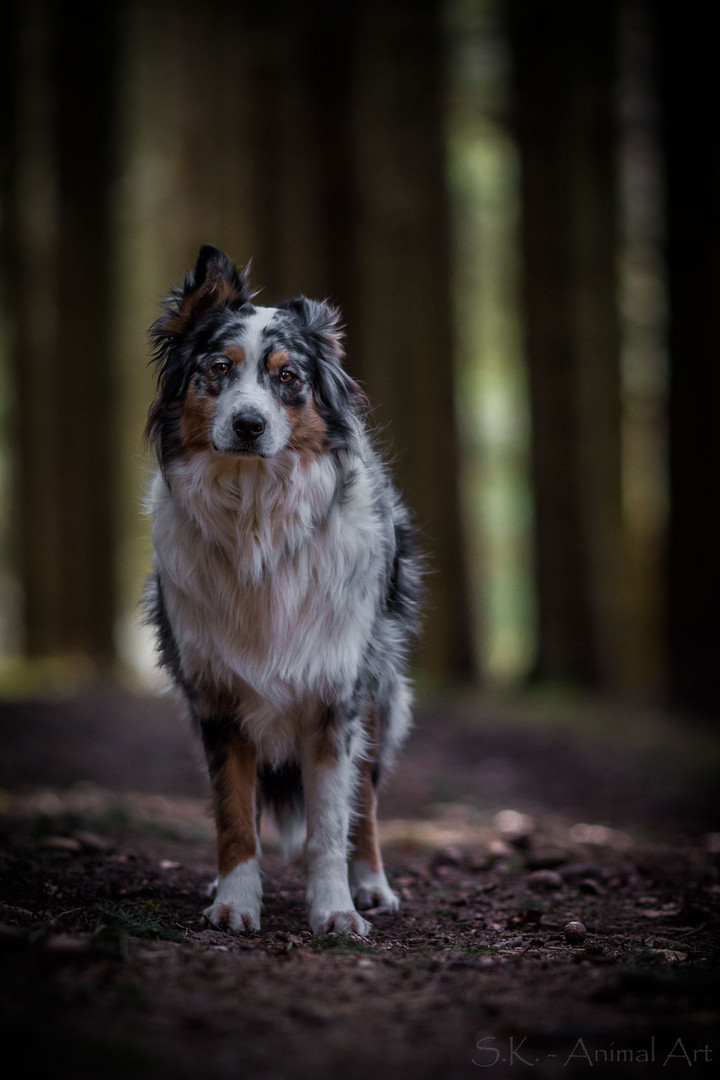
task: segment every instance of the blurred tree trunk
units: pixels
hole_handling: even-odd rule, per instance
[[[469,602],[459,491],[459,450],[454,398],[454,336],[450,293],[451,273],[442,78],[444,55],[439,0],[367,0],[358,9],[354,126],[357,205],[353,233],[346,239],[355,245],[358,276],[353,304],[353,340],[358,343],[350,364],[362,379],[376,409],[374,415],[390,448],[397,454],[395,473],[418,517],[431,563],[421,664],[431,675],[448,678],[469,677],[473,671]]]
[[[522,248],[524,263],[524,319],[531,402],[536,574],[539,613],[537,677],[568,679],[613,689],[623,682],[624,603],[622,581],[618,314],[616,310],[615,97],[616,4],[610,0],[597,0],[579,5],[570,0],[508,0],[508,23],[514,70],[514,118],[521,162]]]
[[[716,313],[720,288],[720,137],[717,126],[716,45],[704,18],[706,9],[695,3],[678,13],[676,6],[662,0],[651,9],[656,13],[661,65],[660,94],[665,166],[670,372],[669,425],[670,495],[668,622],[672,692],[679,704],[716,713],[720,700],[720,568],[716,528],[713,524],[720,468],[720,326]]]
[[[252,44],[246,55],[251,74],[249,106],[252,156],[253,193],[256,226],[253,253],[257,276],[267,292],[267,303],[301,293],[340,304],[345,320],[349,322],[354,284],[353,248],[354,212],[352,129],[349,121],[354,63],[355,3],[336,4],[335,0],[312,0],[300,7],[289,0],[275,0],[261,9],[247,3],[245,13],[246,32]]]
[[[15,224],[12,240],[17,286],[13,354],[19,401],[19,420],[16,491],[19,506],[17,554],[24,597],[26,651],[33,656],[78,651],[102,661],[113,656],[114,584],[113,501],[113,383],[110,358],[112,323],[110,296],[112,256],[109,192],[112,176],[116,34],[114,4],[86,10],[71,3],[24,5],[20,22],[21,70],[12,213]]]
[[[62,632],[62,574],[59,556],[59,514],[57,504],[61,496],[54,449],[48,452],[48,433],[54,410],[54,374],[52,356],[55,338],[55,299],[53,289],[53,235],[54,189],[52,173],[49,59],[50,20],[48,3],[36,0],[24,6],[14,5],[14,26],[5,37],[5,46],[15,52],[16,66],[15,96],[11,100],[9,167],[5,221],[7,240],[4,256],[8,306],[8,353],[13,370],[18,400],[13,483],[15,499],[12,543],[22,591],[25,643],[31,655],[50,651]]]

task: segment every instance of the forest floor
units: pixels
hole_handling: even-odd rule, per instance
[[[243,937],[211,930],[200,917],[214,869],[206,783],[192,740],[171,700],[107,690],[70,699],[0,705],[2,817],[0,821],[0,1025],[5,1060],[16,1051],[23,1076],[103,1080],[331,1078],[460,1078],[478,1075],[586,1076],[708,1075],[720,1062],[720,832],[716,803],[720,747],[710,728],[647,712],[586,704],[493,706],[473,699],[423,705],[415,732],[381,799],[383,845],[389,877],[402,900],[399,913],[371,912],[371,938],[312,937],[306,925],[301,864],[283,864],[270,833],[265,837],[263,929]]]

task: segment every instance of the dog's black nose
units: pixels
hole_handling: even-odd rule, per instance
[[[266,421],[260,413],[254,410],[245,410],[235,415],[233,419],[233,428],[237,437],[244,441],[249,442],[255,440],[264,432],[266,425]]]

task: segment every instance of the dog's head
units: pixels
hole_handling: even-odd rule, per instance
[[[158,392],[149,412],[146,434],[155,443],[161,465],[197,451],[270,458],[288,449],[304,459],[349,446],[363,394],[342,367],[342,337],[338,311],[326,303],[300,298],[269,307],[254,306],[246,270],[239,271],[224,252],[207,244],[201,248],[196,265],[164,303],[165,311],[150,329],[158,368]]]

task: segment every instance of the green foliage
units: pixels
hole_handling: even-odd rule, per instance
[[[499,947],[485,944],[483,945],[472,946],[464,950],[462,955],[466,957],[487,956],[493,956],[499,952]]]
[[[184,936],[176,929],[167,925],[161,917],[166,915],[165,908],[155,901],[146,901],[139,905],[130,907],[109,903],[96,903],[91,910],[98,915],[98,929],[101,927],[113,934],[122,934],[146,939],[184,942]]]
[[[311,947],[320,951],[331,951],[342,954],[375,954],[378,949],[364,940],[351,934],[322,934],[313,938],[310,943]]]

